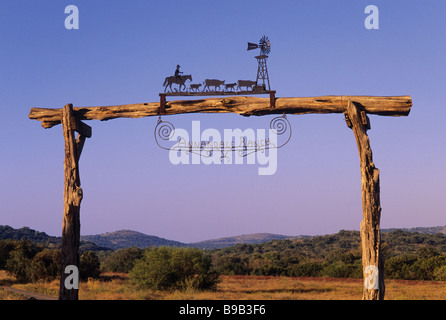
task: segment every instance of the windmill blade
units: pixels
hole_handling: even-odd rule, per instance
[[[264,43],[269,42],[268,37],[266,37],[265,35],[260,39],[259,44],[261,47]]]
[[[267,55],[268,54],[269,54],[271,50],[270,46],[267,46],[262,49],[262,53]]]
[[[269,40],[268,37],[264,36],[260,39],[259,45],[261,50],[261,53],[266,55],[270,53],[271,49],[271,45]]]

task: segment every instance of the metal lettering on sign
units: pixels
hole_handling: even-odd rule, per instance
[[[282,116],[273,118],[270,123],[270,127],[267,134],[265,129],[247,129],[243,130],[239,129],[224,129],[223,134],[216,129],[210,128],[201,131],[200,125],[199,121],[192,121],[192,133],[182,128],[177,130],[171,122],[163,121],[160,117],[154,131],[155,140],[159,147],[165,150],[171,151],[184,152],[187,154],[195,154],[201,157],[211,157],[218,153],[222,162],[232,160],[230,152],[236,152],[238,157],[246,157],[255,152],[264,152],[270,149],[279,149],[288,143],[291,137],[291,126],[285,114]],[[204,141],[203,137],[209,137]]]

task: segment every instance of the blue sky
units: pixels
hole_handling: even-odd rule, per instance
[[[271,85],[279,97],[334,95],[410,95],[414,101],[410,116],[400,118],[371,116],[372,128],[369,132],[376,164],[381,173],[382,228],[446,225],[445,117],[444,97],[446,68],[445,1],[440,1],[253,1],[54,1],[3,0],[0,12],[0,106],[2,113],[0,120],[0,222],[17,228],[26,226],[55,235],[61,234],[63,182],[63,139],[60,125],[46,130],[27,117],[31,107],[63,107],[67,102],[79,106],[102,106],[157,101],[165,77],[173,73],[177,64],[197,82],[207,78],[217,78],[232,82],[256,77],[256,52],[246,51],[247,41],[256,42],[265,34],[271,39],[272,49],[268,62]],[[294,134],[289,144],[278,151],[278,171],[272,176],[258,176],[256,165],[223,166],[189,165],[172,166],[167,153],[156,145],[152,134],[158,118],[110,120],[106,122],[90,121],[94,136],[86,142],[80,163],[81,180],[84,196],[81,208],[81,234],[92,234],[124,229],[130,229],[175,240],[188,242],[248,233],[265,232],[293,235],[334,233],[341,229],[358,229],[362,218],[359,163],[354,135],[346,126],[342,115],[289,115]],[[192,120],[201,120],[201,128],[267,128],[272,116],[246,118],[230,114],[190,114],[165,117],[178,128],[191,128]],[[65,7],[71,4],[79,7],[79,30],[65,30]],[[364,8],[370,4],[379,7],[379,30],[366,30]]]

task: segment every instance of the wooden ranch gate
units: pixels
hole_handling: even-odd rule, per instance
[[[80,216],[80,205],[83,197],[79,174],[79,160],[86,138],[91,138],[91,128],[81,120],[106,120],[118,118],[133,118],[190,113],[235,113],[245,116],[259,116],[275,114],[318,114],[343,113],[348,126],[353,131],[359,152],[361,176],[363,219],[360,226],[364,285],[363,292],[363,299],[368,300],[384,299],[385,288],[384,281],[384,261],[381,252],[380,219],[381,214],[379,172],[373,162],[371,145],[367,133],[370,128],[369,114],[385,116],[408,116],[412,106],[411,96],[380,97],[376,96],[335,96],[280,98],[275,98],[272,104],[271,98],[264,98],[240,96],[233,96],[222,98],[212,98],[196,100],[147,103],[100,107],[81,107],[75,108],[69,103],[61,109],[31,108],[29,118],[41,121],[43,128],[50,128],[61,123],[65,145],[64,174],[64,200],[62,234],[62,261],[59,300],[78,300],[78,289],[67,289],[64,284],[68,275],[64,271],[68,265],[79,266]]]

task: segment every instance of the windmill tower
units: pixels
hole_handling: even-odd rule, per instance
[[[264,36],[260,39],[259,44],[249,43],[248,41],[248,49],[246,50],[251,50],[255,49],[260,48],[260,55],[255,57],[258,61],[258,65],[257,76],[256,81],[258,86],[262,86],[264,90],[271,90],[270,85],[268,71],[266,62],[269,54],[271,50],[271,45],[268,37]]]

